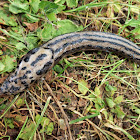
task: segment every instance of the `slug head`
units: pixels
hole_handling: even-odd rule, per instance
[[[48,48],[35,48],[27,53],[21,60],[17,68],[14,73],[11,74],[4,82],[0,88],[0,95],[7,94],[7,95],[14,94],[21,92],[22,92],[26,89],[36,80],[43,76],[46,72],[51,69],[54,63],[53,57],[53,53],[52,49]]]

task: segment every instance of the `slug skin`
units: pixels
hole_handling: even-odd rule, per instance
[[[70,54],[73,53],[84,50],[98,50],[114,52],[115,53],[126,57],[132,59],[138,64],[140,65],[140,47],[136,45],[132,42],[128,40],[114,34],[101,32],[74,32],[76,33],[72,33],[61,35],[49,41],[40,47],[32,50],[27,53],[21,60],[15,71],[6,79],[0,88],[0,95],[5,95],[5,94],[9,95],[14,94],[21,92],[22,92],[28,88],[35,80],[37,80],[49,71],[53,66],[59,62],[61,58]]]

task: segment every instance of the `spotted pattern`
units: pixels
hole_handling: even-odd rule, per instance
[[[45,54],[40,54],[36,59],[36,60],[31,63],[31,66],[33,66],[38,63],[39,63],[39,61],[44,59],[44,57],[48,56]]]
[[[30,51],[21,59],[17,68],[4,82],[1,86],[0,89],[0,95],[6,94],[11,95],[9,94],[14,94],[25,91],[32,83],[37,80],[50,70],[61,58],[71,53],[74,53],[81,50],[95,50],[112,51],[115,53],[132,59],[140,65],[140,47],[136,45],[132,42],[119,36],[110,33],[98,32],[79,32],[75,33],[71,33],[59,36],[49,41],[40,47],[34,49]]]
[[[30,57],[28,56],[27,55],[24,59],[25,62],[28,62]]]
[[[25,70],[27,67],[26,66],[21,69],[21,70]]]

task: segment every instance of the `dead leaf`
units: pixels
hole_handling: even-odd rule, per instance
[[[65,130],[67,129],[64,119],[59,119],[58,122],[60,129]]]
[[[32,23],[23,22],[27,27],[30,31],[35,31],[38,27],[38,22]]]
[[[87,103],[87,101],[81,98],[80,98],[78,102],[79,107],[85,107]]]

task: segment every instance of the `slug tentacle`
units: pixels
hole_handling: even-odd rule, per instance
[[[11,74],[5,81],[0,88],[0,94],[13,94],[24,91],[27,88],[36,80],[43,76],[47,71],[63,57],[72,53],[83,50],[96,50],[111,51],[124,57],[125,56],[132,59],[139,64],[140,64],[140,47],[136,45],[132,42],[128,40],[114,34],[101,32],[74,32],[76,33],[72,33],[61,35],[49,41],[40,47],[32,50],[23,57],[17,68],[14,73]]]

